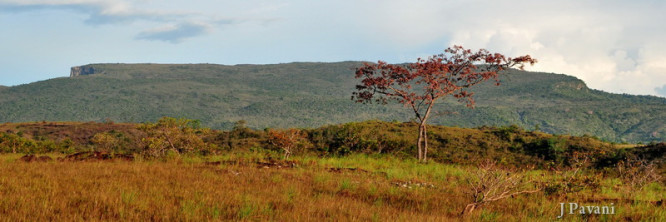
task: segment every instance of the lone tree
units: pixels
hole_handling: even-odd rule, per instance
[[[474,105],[473,92],[467,91],[470,87],[493,78],[498,86],[500,84],[499,75],[500,71],[516,66],[522,70],[527,62],[532,65],[538,61],[528,55],[512,58],[496,53],[492,53],[484,49],[473,52],[460,46],[454,46],[444,50],[444,53],[432,56],[426,60],[419,58],[417,62],[405,65],[395,65],[380,61],[374,65],[366,63],[356,70],[355,77],[361,79],[361,84],[356,86],[351,99],[361,103],[372,103],[373,100],[382,104],[386,104],[388,100],[395,100],[412,109],[419,122],[419,132],[417,144],[418,152],[418,159],[423,162],[427,161],[427,129],[426,125],[434,104],[438,99],[451,95],[472,109]]]

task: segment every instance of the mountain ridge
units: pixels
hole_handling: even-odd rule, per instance
[[[244,64],[234,65],[200,64],[91,64],[78,67],[93,69],[92,73],[48,80],[0,89],[0,122],[42,121],[103,121],[107,119],[122,122],[154,121],[162,116],[186,117],[199,120],[211,128],[230,129],[236,121],[246,120],[251,128],[317,127],[324,125],[372,119],[406,121],[414,117],[409,111],[396,104],[386,106],[354,104],[350,97],[357,80],[353,78],[354,71],[362,62],[346,61],[333,63],[309,62],[257,65]],[[666,98],[608,93],[588,88],[581,79],[561,74],[512,70],[505,74],[501,86],[497,87],[490,83],[481,85],[475,90],[477,105],[475,109],[467,109],[450,98],[437,104],[436,111],[446,111],[433,118],[432,124],[468,127],[487,125],[516,125],[529,129],[539,129],[547,133],[582,135],[586,134],[617,142],[640,142],[663,141],[666,136]]]

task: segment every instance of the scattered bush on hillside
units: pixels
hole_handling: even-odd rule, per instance
[[[95,134],[91,140],[91,141],[100,151],[107,152],[117,149],[119,142],[118,138],[110,133],[108,132],[104,132],[106,133],[99,133]]]
[[[104,152],[119,153],[124,153],[128,154],[141,152],[141,146],[137,140],[138,139],[132,139],[122,132],[112,130],[110,131],[97,133],[90,139],[90,143],[94,146],[92,150]]]
[[[143,123],[137,127],[148,135],[141,140],[145,143],[144,155],[151,157],[165,157],[168,151],[178,154],[187,153],[193,153],[210,152],[213,147],[203,141],[202,136],[209,133],[210,129],[203,129],[193,128],[192,125],[193,121],[188,119],[179,119],[167,117],[163,117],[155,123]]]
[[[9,133],[0,133],[0,150],[4,153],[24,153],[28,150],[34,145],[33,141],[15,134]]]
[[[204,137],[204,141],[210,144],[214,144],[219,147],[220,150],[224,150],[228,151],[235,150],[248,150],[254,147],[258,147],[262,144],[265,144],[266,138],[266,132],[262,131],[254,130],[246,126],[246,121],[242,120],[235,122],[232,131],[216,131]]]
[[[364,153],[368,154],[379,153],[395,153],[403,151],[405,148],[414,147],[413,142],[398,132],[394,132],[389,127],[389,123],[376,121],[369,121],[367,122],[357,123],[353,122],[339,125],[335,125],[309,130],[309,138],[311,142],[318,151],[324,155],[347,155],[353,153]],[[394,126],[398,124],[390,124]]]
[[[10,133],[0,133],[0,153],[20,153],[33,154],[54,152],[58,152],[65,153],[76,148],[75,144],[73,143],[71,139],[64,139],[60,141],[54,141],[50,139],[46,139],[38,140],[33,139],[24,137],[18,134]]]
[[[563,163],[563,155],[565,148],[564,140],[553,137],[550,138],[543,138],[533,142],[529,143],[524,146],[526,153],[530,155],[537,156],[547,161],[551,161],[557,163]]]
[[[506,141],[514,141],[514,134],[523,132],[522,131],[522,129],[516,125],[509,125],[511,126],[500,127],[492,131],[492,132],[500,138]],[[479,128],[482,129],[484,128]]]
[[[544,189],[547,195],[565,195],[569,193],[575,193],[587,188],[596,191],[600,186],[603,175],[599,173],[584,173],[592,169],[589,167],[592,165],[590,155],[585,153],[573,152],[571,156],[568,157],[568,161],[569,165],[563,166],[564,165],[553,166],[552,170],[560,176],[546,184]]]

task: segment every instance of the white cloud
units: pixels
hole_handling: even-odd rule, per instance
[[[379,7],[378,11],[383,11],[372,21],[382,21],[375,30],[394,40],[394,44],[411,45],[431,41],[445,34],[450,36],[450,45],[457,44],[469,48],[484,48],[512,56],[530,54],[541,61],[530,70],[563,73],[576,76],[587,82],[590,87],[612,92],[657,95],[655,88],[666,84],[666,47],[663,39],[666,39],[666,25],[660,21],[666,20],[664,13],[666,3],[658,1],[634,1],[630,2],[610,1],[475,1],[412,1],[408,2],[396,0],[385,4],[390,8]]]
[[[204,23],[218,24],[218,20],[209,19],[209,21],[190,22],[189,20],[200,17],[198,13],[162,10],[158,8],[139,8],[130,1],[120,0],[32,0],[14,1],[0,0],[0,8],[14,12],[18,12],[36,10],[69,10],[88,15],[88,19],[84,22],[93,25],[121,24],[142,21],[148,21],[159,24],[159,27],[147,30],[142,32],[137,35],[136,39],[157,40],[161,40],[179,44],[184,39],[208,33],[211,29],[211,25]],[[232,19],[228,19],[225,23],[230,23]],[[204,21],[209,18],[203,18]]]
[[[235,16],[221,15],[213,9],[214,14],[204,12],[211,12],[210,8],[180,9],[169,9],[162,5],[179,5],[175,2],[167,1],[160,1],[152,5],[150,0],[137,1],[121,0],[0,0],[0,9],[12,12],[17,12],[40,10],[68,10],[87,15],[86,24],[94,25],[123,24],[147,21],[157,26],[140,32],[135,39],[154,40],[160,40],[175,43],[180,43],[185,39],[212,32],[216,26],[224,26],[252,22],[266,25],[278,20],[277,18],[256,16],[279,8],[275,5],[244,5],[244,7],[255,6],[249,10],[250,16]],[[238,12],[229,12],[233,14]]]
[[[195,23],[191,22],[177,25],[171,25],[158,28],[142,32],[137,35],[136,39],[153,40],[164,41],[174,43],[180,43],[185,39],[201,35],[210,32],[211,26],[203,23]]]

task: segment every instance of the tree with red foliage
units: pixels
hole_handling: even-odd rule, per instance
[[[361,84],[356,86],[356,90],[351,99],[361,103],[372,103],[373,100],[382,104],[386,104],[388,100],[395,100],[413,110],[419,123],[419,132],[417,144],[419,160],[425,162],[427,158],[427,121],[430,116],[434,104],[438,99],[451,95],[472,109],[474,105],[473,92],[467,91],[470,87],[493,78],[498,86],[500,82],[499,77],[500,71],[516,66],[522,70],[525,64],[532,65],[538,61],[528,55],[512,58],[496,53],[491,53],[484,49],[473,52],[460,46],[454,46],[444,50],[444,53],[432,56],[426,60],[419,58],[417,62],[406,65],[395,65],[380,61],[374,65],[366,63],[356,70],[355,77],[361,80]]]

